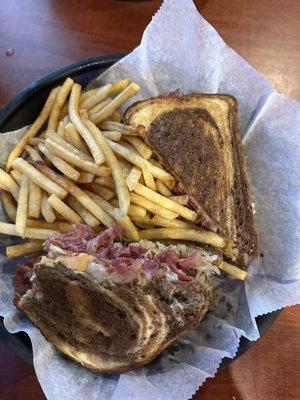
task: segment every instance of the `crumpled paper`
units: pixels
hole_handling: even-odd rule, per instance
[[[26,331],[32,340],[35,367],[38,378],[46,395],[51,400],[92,399],[103,400],[184,400],[190,398],[208,377],[214,376],[223,357],[235,357],[241,335],[255,341],[259,336],[254,317],[300,302],[300,228],[298,222],[300,214],[300,107],[299,103],[281,94],[276,93],[268,82],[242,58],[226,45],[216,31],[198,13],[192,0],[166,0],[144,33],[140,46],[90,84],[90,88],[127,76],[142,86],[142,90],[132,101],[180,89],[184,92],[230,93],[238,99],[240,123],[247,160],[253,198],[256,205],[255,219],[260,238],[260,258],[250,266],[251,277],[244,283],[229,278],[216,280],[223,293],[220,303],[216,311],[208,313],[199,328],[189,333],[150,364],[136,371],[117,376],[95,374],[59,355],[34,327],[12,306],[13,290],[11,283],[12,265],[1,255],[0,261],[3,265],[0,283],[0,314],[5,317],[5,325],[11,332]],[[0,142],[7,151],[22,133],[18,131],[0,137]],[[14,239],[1,237],[2,249]]]

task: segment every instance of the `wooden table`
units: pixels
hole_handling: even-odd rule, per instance
[[[0,107],[17,94],[25,86],[54,69],[82,58],[104,54],[130,51],[139,43],[141,36],[151,17],[160,5],[161,1],[146,1],[142,2],[103,0],[87,0],[80,2],[73,0],[1,0],[0,9]],[[196,2],[202,14],[220,33],[227,43],[264,75],[278,90],[300,100],[300,0],[229,0],[225,1],[209,0]],[[229,367],[219,372],[214,380],[208,380],[193,399],[206,400],[295,400],[300,398],[299,372],[300,368],[300,307],[292,307],[285,310],[267,334],[248,352]],[[0,400],[43,400],[44,396],[40,388],[32,367],[25,363],[12,351],[0,343]],[[6,49],[13,49],[14,53],[10,56],[6,55]]]

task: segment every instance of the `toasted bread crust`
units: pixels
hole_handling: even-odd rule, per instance
[[[228,248],[227,256],[242,265],[257,255],[257,236],[254,225],[253,213],[242,145],[238,124],[237,109],[237,101],[233,96],[221,94],[194,94],[171,98],[154,98],[137,102],[128,108],[124,115],[124,122],[132,125],[144,123],[147,128],[145,140],[163,160],[166,168],[182,185],[189,195],[193,196],[208,214],[212,218],[220,225],[220,232],[234,242],[234,246],[238,251],[237,255]]]

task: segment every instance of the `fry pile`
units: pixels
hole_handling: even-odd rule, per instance
[[[0,189],[2,189],[2,204],[12,223],[0,222],[0,233],[18,236],[30,239],[28,243],[7,247],[7,256],[11,258],[41,250],[42,241],[56,232],[67,232],[73,224],[80,222],[99,230],[117,225],[121,227],[125,237],[130,241],[169,239],[179,239],[208,244],[217,247],[224,247],[225,243],[223,238],[217,234],[200,228],[196,224],[197,213],[188,207],[188,196],[178,196],[173,193],[174,179],[156,159],[151,149],[143,139],[144,127],[135,127],[122,124],[119,109],[121,105],[136,94],[140,88],[137,84],[125,79],[82,93],[82,88],[69,77],[62,85],[52,90],[40,114],[8,156],[6,171],[0,169]],[[231,268],[226,264],[227,271]]]

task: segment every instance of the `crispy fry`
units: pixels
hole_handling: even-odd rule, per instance
[[[48,204],[48,197],[46,193],[44,192],[42,192],[41,207],[41,212],[46,221],[50,223],[54,222],[56,218],[56,215],[53,208],[49,202]]]
[[[123,103],[131,97],[135,95],[140,89],[139,85],[135,84],[136,83],[132,83],[128,86],[115,98],[103,109],[99,112],[94,114],[93,117],[92,121],[96,124],[98,124],[113,114],[113,112],[119,108]]]
[[[2,189],[8,191],[13,195],[16,200],[18,200],[19,194],[19,186],[11,176],[0,168],[0,189]]]
[[[63,121],[60,121],[58,125],[57,131],[57,135],[62,138],[65,139],[66,134],[65,129],[65,125]]]
[[[132,204],[130,204],[128,212],[129,217],[133,219],[136,218],[137,218],[141,219],[145,217],[147,213],[145,209],[139,206]],[[118,200],[116,199],[112,199],[110,202],[113,206],[118,208],[119,206]]]
[[[135,193],[136,193],[145,197],[165,208],[174,212],[186,219],[192,222],[196,220],[197,216],[196,212],[169,199],[169,198],[165,197],[154,191],[145,186],[138,183],[134,189]]]
[[[17,169],[27,176],[37,185],[48,192],[52,194],[56,194],[59,198],[63,198],[67,195],[67,191],[57,183],[47,177],[34,167],[26,161],[20,158],[16,158],[13,162],[13,167]]]
[[[15,181],[16,181],[19,186],[21,185],[22,178],[23,174],[18,170],[16,169],[12,169],[10,172],[10,174]]]
[[[172,192],[169,189],[165,183],[158,179],[156,179],[156,183],[157,191],[162,195],[166,197],[168,197],[172,196]]]
[[[47,138],[58,144],[63,147],[70,152],[73,153],[83,159],[86,160],[93,162],[94,162],[93,158],[87,153],[82,151],[62,138],[61,138],[58,136],[52,131],[51,131],[47,133]]]
[[[24,148],[25,150],[29,155],[32,161],[36,162],[40,161],[44,161],[43,160],[41,156],[37,150],[31,146],[30,145],[26,145]]]
[[[38,146],[40,150],[52,163],[55,167],[65,175],[70,178],[70,179],[75,180],[79,179],[80,175],[80,173],[76,170],[74,168],[61,158],[50,152],[44,144],[39,144]],[[48,139],[47,138],[46,143]]]
[[[122,134],[120,132],[116,131],[102,131],[103,136],[107,139],[109,139],[115,141],[120,141],[122,136]]]
[[[34,239],[45,240],[57,232],[54,230],[46,229],[42,229],[27,227],[25,231],[24,237]],[[20,236],[17,232],[14,224],[7,223],[3,222],[0,222],[0,233],[1,233],[14,236]]]
[[[187,205],[189,201],[189,199],[188,195],[179,195],[177,196],[178,195],[169,197],[170,199],[171,200],[172,200],[178,203],[179,204],[183,205]]]
[[[125,176],[128,176],[132,168],[132,165],[125,159],[117,154],[116,154],[118,161],[122,169],[125,174]]]
[[[70,231],[72,228],[72,224],[68,222],[63,222],[59,221],[49,222],[42,220],[27,219],[26,226],[29,227],[44,229],[49,229],[64,233]]]
[[[50,205],[60,214],[68,221],[71,223],[78,223],[83,222],[83,221],[79,214],[78,214],[56,196],[55,195],[51,195],[47,200]]]
[[[139,239],[139,234],[136,228],[127,214],[124,218],[120,213],[120,209],[116,209],[110,204],[102,198],[94,193],[88,192],[88,193],[93,200],[98,204],[110,215],[115,219],[117,223],[123,230],[125,235],[129,240],[138,241]]]
[[[114,220],[100,207],[82,190],[78,187],[72,182],[68,179],[57,173],[45,165],[41,164],[37,166],[44,174],[50,178],[55,180],[63,187],[74,197],[90,212],[101,222],[107,227],[115,226]]]
[[[89,150],[84,141],[82,140],[75,127],[72,123],[68,123],[65,127],[66,131],[66,138],[69,143],[84,153],[89,154]]]
[[[13,197],[12,197],[11,193],[4,191],[3,191],[1,195],[2,204],[4,209],[10,220],[14,222],[16,218],[17,208],[16,204]]]
[[[107,187],[107,188],[112,190],[115,191],[115,185],[113,179],[110,177],[98,177],[93,181],[96,183],[102,186]]]
[[[124,136],[124,140],[125,140],[133,146],[143,158],[147,159],[147,160],[151,158],[153,152],[152,150],[144,141],[137,137],[131,136]]]
[[[101,186],[96,183],[85,184],[85,188],[96,194],[97,194],[103,198],[103,199],[108,201],[109,200],[113,198],[115,193],[103,186]]]
[[[144,163],[142,167],[143,176],[145,183],[146,186],[151,189],[155,191],[157,190],[155,182],[153,176],[150,171],[149,167],[147,163]]]
[[[16,158],[20,156],[24,149],[25,144],[26,145],[29,138],[32,138],[37,135],[40,129],[43,125],[49,116],[55,101],[59,87],[57,87],[51,91],[49,96],[41,112],[35,121],[31,126],[26,133],[18,142],[9,155],[6,166],[6,170],[8,171],[11,169],[13,162]]]
[[[79,84],[75,84],[72,89],[69,104],[69,112],[70,118],[75,127],[80,135],[83,139],[89,148],[97,165],[101,164],[104,160],[104,156],[102,151],[96,142],[93,136],[80,118],[78,110],[78,105],[81,92],[81,87]]]
[[[100,222],[87,210],[73,197],[69,196],[67,200],[69,205],[76,213],[80,215],[80,216],[86,224],[94,228],[100,225]]]
[[[40,187],[36,185],[33,181],[29,181],[29,189],[28,210],[28,216],[31,217],[35,218],[39,218],[40,213],[41,211],[41,207],[42,191]]]
[[[110,172],[107,167],[100,166],[92,162],[82,158],[76,154],[71,152],[66,148],[48,138],[47,137],[45,144],[46,148],[52,153],[58,157],[71,164],[87,172],[93,173],[98,176],[107,176]],[[79,178],[79,172],[77,178]]]
[[[98,90],[82,102],[80,104],[80,109],[85,109],[88,111],[92,109],[94,107],[99,103],[105,99],[110,92],[112,86],[111,84],[107,84],[107,85],[97,89]]]
[[[165,239],[176,239],[202,243],[211,245],[215,247],[224,247],[224,239],[216,233],[209,231],[201,229],[195,230],[191,229],[171,228],[156,228],[154,229],[147,230],[139,232],[142,239],[154,240]]]
[[[169,219],[164,218],[158,215],[155,215],[151,218],[148,217],[141,219],[138,217],[132,219],[138,221],[138,222],[143,221],[149,225],[168,228],[172,228],[193,229],[200,229],[197,226],[187,222],[176,219],[171,220]]]
[[[85,121],[86,125],[91,133],[92,133],[97,143],[101,148],[103,152],[107,164],[110,168],[114,182],[119,202],[121,212],[123,216],[127,214],[130,202],[129,196],[129,192],[126,184],[125,175],[122,170],[116,157],[110,147],[107,141],[104,137],[99,129],[90,121]]]
[[[29,138],[28,140],[28,144],[32,146],[36,146],[40,143],[44,143],[45,141],[45,139],[40,137],[36,138],[38,137],[33,137],[35,138]]]
[[[23,175],[21,183],[19,196],[18,201],[16,219],[15,225],[16,231],[20,236],[24,238],[25,237],[26,219],[27,221],[28,208],[29,186],[29,180],[27,176]]]
[[[145,128],[141,126],[133,126],[127,125],[113,121],[106,120],[106,121],[101,122],[100,127],[101,129],[106,130],[113,131],[117,131],[121,133],[122,135],[127,136],[143,136],[144,134]]]
[[[91,109],[90,108],[89,112],[90,117],[91,115],[96,113],[103,109],[107,105],[111,102],[112,99],[111,98],[107,98],[107,99],[101,102],[95,106]]]
[[[91,173],[87,172],[80,172],[80,175],[76,182],[77,183],[86,184],[84,183],[89,183],[93,182],[95,175]],[[109,178],[107,177],[98,177],[101,178]]]
[[[241,269],[234,265],[228,263],[224,261],[220,261],[222,262],[218,265],[219,268],[236,278],[240,280],[245,280],[248,278],[249,274],[245,271]]]
[[[152,213],[160,215],[165,218],[169,219],[173,219],[177,218],[178,214],[174,213],[175,212],[169,210],[146,198],[135,193],[131,192],[130,195],[131,202],[143,208],[144,208]]]
[[[33,253],[42,251],[43,247],[42,245],[43,241],[34,241],[30,242],[17,245],[7,246],[6,248],[6,252],[7,258],[11,259],[25,255]]]
[[[57,94],[55,102],[51,111],[51,112],[48,123],[48,129],[50,129],[56,131],[57,127],[58,127],[58,123],[62,109],[71,90],[74,83],[74,82],[71,78],[67,78],[63,84],[60,88]]]
[[[117,110],[115,111],[114,111],[111,117],[112,119],[112,121],[120,123],[122,119],[120,112]]]
[[[120,155],[134,165],[140,168],[145,164],[143,163],[148,163],[149,168],[152,175],[157,178],[163,181],[163,182],[170,181],[174,180],[174,178],[167,172],[161,168],[159,168],[150,163],[138,154],[137,153],[132,151],[126,147],[121,145],[121,144],[108,140],[109,144],[113,151]]]
[[[119,92],[124,90],[129,84],[129,80],[128,78],[124,78],[124,79],[114,82],[111,87],[110,92],[111,95],[117,94]]]

